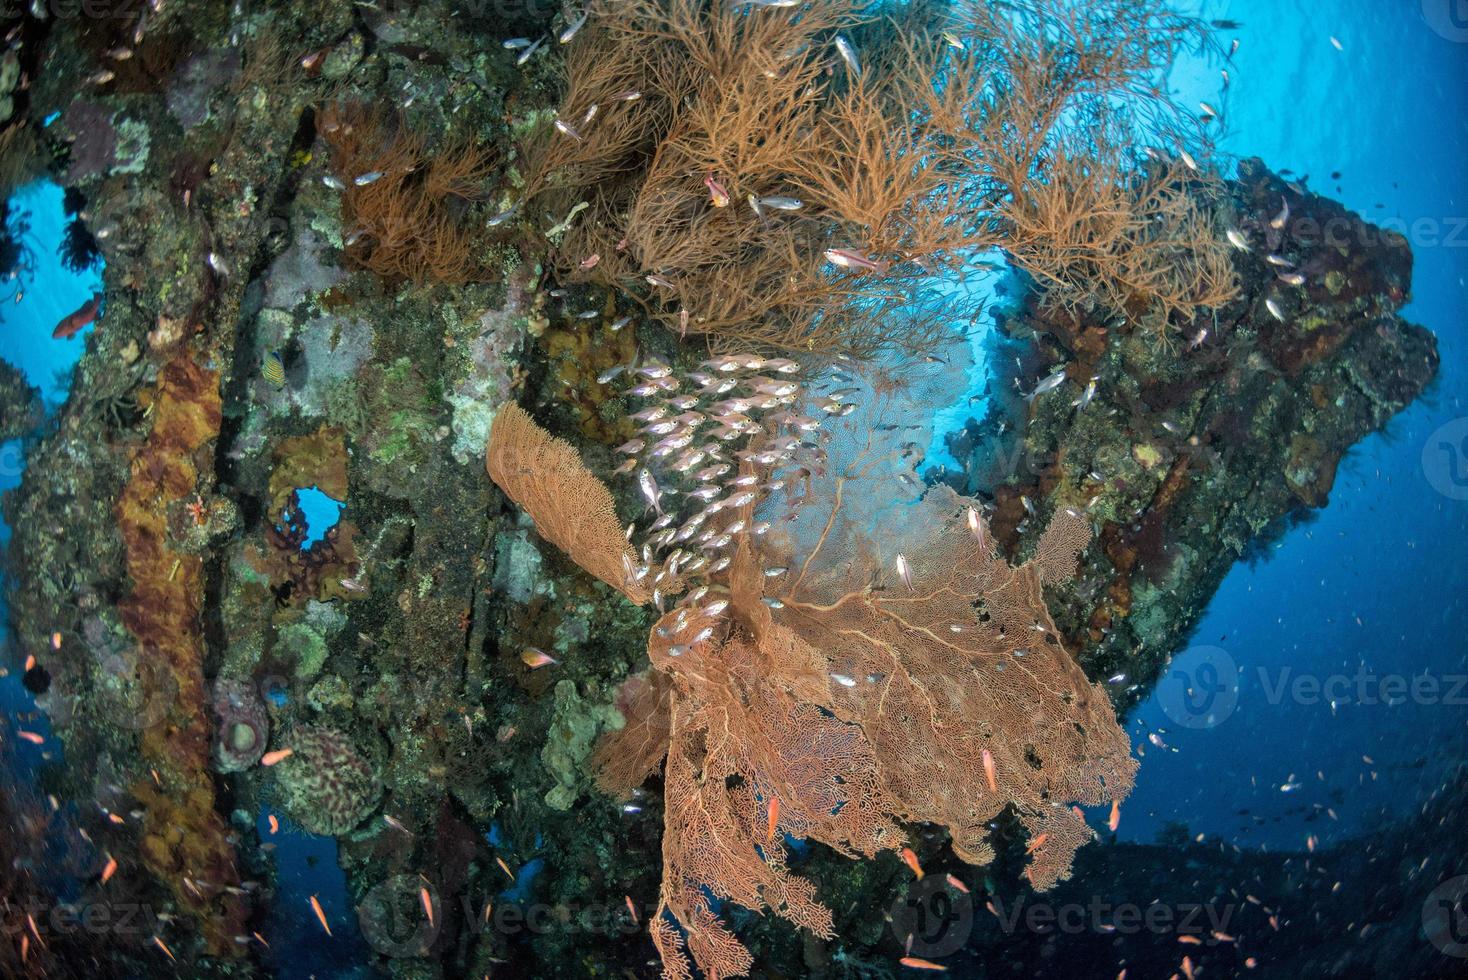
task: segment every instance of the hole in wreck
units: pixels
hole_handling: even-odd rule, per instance
[[[299,530],[302,534],[299,545],[300,551],[308,551],[317,543],[323,540],[328,532],[338,524],[345,503],[330,496],[317,486],[295,488],[290,502],[281,515],[281,530],[285,533]]]

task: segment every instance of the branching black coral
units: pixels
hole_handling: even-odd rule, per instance
[[[684,0],[635,0],[592,5],[592,21],[567,52],[568,90],[558,119],[528,145],[526,199],[541,199],[557,219],[577,203],[587,204],[559,244],[563,274],[633,291],[668,327],[746,345],[865,354],[888,345],[918,346],[961,311],[931,311],[928,321],[893,315],[935,272],[962,267],[979,250],[1000,249],[1039,281],[1049,302],[1075,308],[1144,306],[1185,317],[1229,299],[1234,289],[1227,253],[1207,214],[1207,179],[1195,162],[1205,149],[1157,87],[1175,52],[1204,38],[1195,22],[1169,14],[1157,0],[1113,0],[1083,5],[1040,0],[1015,5],[962,4],[953,10],[920,0],[883,19],[855,0],[777,8]],[[1120,149],[1145,140],[1161,144],[1149,159]]]
[[[484,185],[494,166],[491,153],[469,142],[456,142],[430,152],[425,140],[396,122],[355,104],[332,104],[321,111],[317,128],[330,148],[332,165],[342,186],[342,215],[347,255],[358,264],[383,277],[424,282],[458,283],[472,280],[484,273],[477,249],[480,231],[470,214],[471,205],[483,196]]]

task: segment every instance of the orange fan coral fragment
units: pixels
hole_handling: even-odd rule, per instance
[[[620,527],[610,490],[586,468],[574,447],[544,430],[521,408],[512,402],[501,405],[495,417],[487,447],[487,469],[492,481],[533,518],[538,532],[588,572],[615,588],[639,605],[650,601],[652,594],[629,573],[637,560]]]

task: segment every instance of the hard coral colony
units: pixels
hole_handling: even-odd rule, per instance
[[[1437,367],[1432,338],[1396,317],[1411,276],[1405,242],[1331,248],[1290,221],[1334,207],[1249,161],[1225,181],[1202,122],[1166,94],[1174,58],[1215,44],[1207,25],[1159,1],[592,0],[576,11],[427,2],[409,11],[374,3],[202,12],[178,1],[94,22],[17,13],[0,73],[0,149],[30,148],[0,176],[48,168],[70,183],[74,264],[104,257],[101,285],[48,338],[85,351],[54,421],[21,374],[2,371],[7,436],[25,439],[25,479],[5,502],[19,679],[52,724],[26,713],[0,747],[41,754],[43,778],[0,799],[18,831],[0,860],[0,919],[51,885],[34,869],[50,833],[75,850],[55,876],[93,908],[125,900],[160,910],[144,935],[118,932],[118,976],[327,975],[355,955],[400,976],[849,975],[947,968],[924,957],[909,883],[978,898],[1054,889],[1096,856],[1094,823],[1116,830],[1139,765],[1111,700],[1141,696],[1226,570],[1262,529],[1325,501],[1344,450],[1419,394]],[[97,951],[30,918],[0,938],[0,974],[66,976],[102,962]],[[986,414],[955,433],[939,413],[968,410],[987,369]],[[997,322],[988,366],[968,340]],[[34,264],[4,232],[0,264]],[[959,466],[920,469],[940,444]],[[1285,432],[1264,463],[1258,429]],[[611,909],[596,927],[565,910]],[[522,930],[523,910],[556,912]]]

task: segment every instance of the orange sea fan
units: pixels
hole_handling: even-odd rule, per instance
[[[577,449],[543,429],[517,404],[507,401],[496,413],[487,447],[487,470],[492,480],[533,518],[538,532],[588,572],[620,591],[639,606],[651,600],[651,593],[628,573],[637,560],[621,529],[610,490],[582,464]]]

